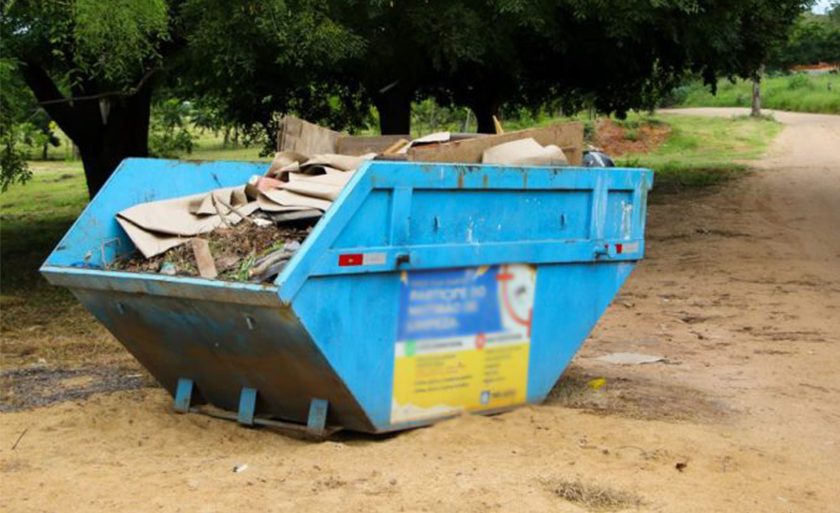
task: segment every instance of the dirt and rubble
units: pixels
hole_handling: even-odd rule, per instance
[[[242,222],[230,227],[223,226],[198,237],[207,240],[218,274],[218,279],[230,281],[249,281],[252,277],[249,272],[257,265],[260,259],[289,245],[299,246],[311,232],[312,226],[291,225],[287,226],[263,225],[246,222]],[[188,276],[199,276],[195,253],[190,244],[182,244],[171,249],[166,252],[147,259],[137,253],[128,258],[115,261],[110,267],[113,270],[159,274],[169,266],[173,275]]]
[[[840,143],[840,117],[776,113],[776,118],[787,125],[756,173],[711,192],[685,192],[660,199],[650,207],[647,254],[545,403],[490,417],[465,416],[430,427],[386,436],[340,433],[324,443],[307,442],[269,429],[245,429],[231,422],[172,412],[171,397],[160,388],[144,386],[0,414],[0,511],[231,511],[249,509],[298,512],[330,510],[368,512],[495,511],[826,512],[836,510],[840,452],[840,236],[840,164],[835,149]],[[98,362],[128,376],[143,372],[99,327],[91,322],[75,343],[112,344],[83,354],[76,349],[72,362],[83,374]],[[24,341],[25,333],[3,350],[31,351],[26,361],[39,358],[60,333],[44,334],[45,328]],[[665,360],[642,365],[612,365],[596,358],[619,351],[663,355]],[[72,388],[74,375],[49,381],[48,388]],[[713,109],[690,113],[726,115],[743,111]]]
[[[595,126],[593,144],[612,157],[621,157],[631,154],[639,155],[652,151],[665,142],[673,130],[670,126],[652,119],[647,120],[643,119],[622,124],[609,118],[602,118],[597,120]]]

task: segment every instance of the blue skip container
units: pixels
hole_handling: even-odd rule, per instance
[[[376,161],[364,163],[273,284],[265,285],[107,270],[109,263],[136,250],[114,218],[118,212],[140,203],[195,194],[221,187],[236,186],[263,172],[265,164],[237,162],[194,163],[151,159],[126,159],[40,268],[50,283],[67,287],[174,397],[176,410],[211,412],[247,424],[277,425],[322,435],[338,428],[374,433],[412,428],[465,412],[492,413],[544,399],[643,254],[646,200],[654,176],[650,170],[613,168],[547,168]]]

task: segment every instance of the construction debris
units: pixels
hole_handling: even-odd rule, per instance
[[[271,225],[262,227],[256,224],[241,223],[230,228],[222,227],[207,234],[200,235],[197,239],[204,240],[218,274],[215,279],[244,282],[251,281],[255,282],[272,280],[283,268],[278,266],[270,271],[276,271],[274,275],[263,272],[258,275],[253,272],[255,265],[267,256],[281,249],[299,248],[296,244],[301,244],[312,228],[294,225],[280,226]],[[131,258],[116,261],[111,268],[122,271],[197,277],[201,276],[193,243],[175,247],[166,252],[147,259],[139,254]]]
[[[516,140],[531,138],[543,146],[554,145],[562,150],[570,165],[581,166],[583,139],[583,124],[576,122],[570,123],[561,123],[549,126],[493,135],[487,135],[469,138],[459,138],[457,134],[450,134],[450,141],[437,144],[412,145],[405,155],[408,161],[483,163],[483,153],[490,148]]]
[[[498,135],[435,133],[410,141],[407,136],[351,137],[290,116],[281,119],[277,153],[265,174],[252,176],[243,186],[222,188],[200,194],[140,204],[117,213],[117,220],[142,255],[116,261],[111,267],[121,270],[239,281],[265,282],[273,280],[294,255],[314,224],[333,203],[363,162],[377,157],[427,161],[466,162],[506,165],[566,166],[571,161],[579,164],[583,127],[578,123],[555,125],[551,127],[505,133],[496,119]]]

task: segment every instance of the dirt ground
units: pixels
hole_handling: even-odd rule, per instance
[[[650,207],[647,260],[640,264],[546,404],[491,417],[470,416],[383,438],[342,433],[323,443],[307,442],[268,430],[253,430],[201,416],[173,414],[167,394],[139,378],[114,394],[74,395],[67,401],[0,414],[0,511],[15,511],[448,511],[471,512],[507,511],[818,512],[840,511],[840,184],[840,117],[775,113],[786,126],[755,174],[717,191],[663,197]],[[593,359],[619,350],[664,355],[666,362],[636,366],[613,366]],[[55,378],[83,390],[89,378],[83,373]],[[739,110],[701,109],[692,114],[729,115]],[[606,383],[595,391],[588,383],[599,377]]]

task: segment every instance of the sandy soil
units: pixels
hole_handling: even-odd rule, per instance
[[[840,207],[840,117],[776,113],[787,126],[756,173],[717,192],[669,197],[650,208],[649,252],[546,404],[491,417],[464,417],[428,428],[380,438],[345,434],[323,443],[306,442],[267,430],[252,430],[200,416],[172,414],[169,397],[158,388],[139,388],[0,415],[0,511],[482,511],[750,511],[840,511]],[[666,355],[668,362],[622,368],[598,362],[592,358],[616,350]],[[728,115],[736,110],[703,110],[693,114]],[[604,377],[607,383],[596,391],[586,383]]]

